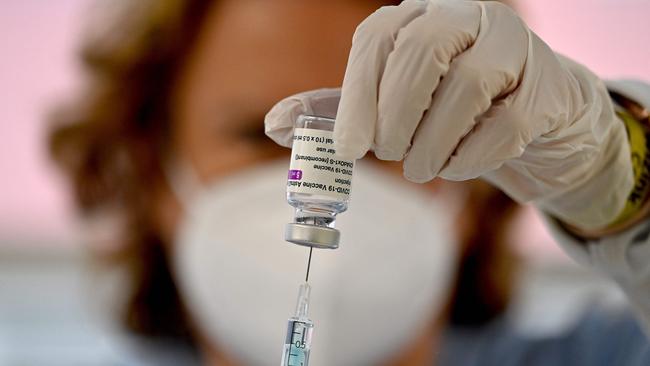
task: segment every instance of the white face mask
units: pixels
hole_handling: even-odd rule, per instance
[[[352,200],[348,210],[337,218],[337,227],[341,232],[340,248],[335,250],[314,250],[309,281],[312,287],[310,314],[315,324],[310,365],[372,365],[384,361],[409,345],[431,322],[447,301],[456,253],[444,209],[427,194],[374,167],[360,162],[355,167]],[[238,361],[250,365],[272,365],[280,362],[288,317],[293,313],[298,287],[304,280],[309,249],[283,241],[284,225],[293,218],[293,209],[285,201],[287,161],[280,161],[240,173],[194,195],[192,202],[187,202],[187,217],[179,232],[174,265],[179,286],[189,308],[202,331],[222,350]],[[178,194],[186,195],[179,185],[186,185],[176,176]]]

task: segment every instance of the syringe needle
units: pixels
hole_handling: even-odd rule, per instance
[[[305,282],[308,282],[309,275],[310,269],[311,260],[312,256],[313,247],[310,247],[309,256],[307,267]]]

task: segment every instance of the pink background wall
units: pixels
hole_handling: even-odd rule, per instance
[[[73,212],[61,178],[50,165],[43,145],[47,126],[43,119],[51,106],[72,90],[79,77],[73,52],[89,0],[23,1],[0,0],[0,42],[2,53],[0,60],[0,132],[3,142],[0,146],[0,170],[3,174],[0,192],[0,244],[50,245],[71,242],[74,232]],[[650,0],[573,0],[569,1],[549,0],[544,1],[520,0],[520,11],[533,29],[555,49],[582,62],[604,77],[637,77],[650,80],[650,44],[648,16],[650,12]]]
[[[650,81],[650,23],[648,19],[650,15],[650,1],[644,0],[529,0],[516,0],[521,7],[521,12],[532,29],[554,49],[586,65],[598,74],[607,78],[633,77]]]
[[[5,0],[1,2],[0,21],[0,41],[2,55],[0,59],[0,134],[3,142],[0,146],[0,169],[2,176],[0,195],[0,244],[43,244],[68,242],[72,233],[72,211],[67,199],[63,183],[49,163],[45,147],[46,125],[44,118],[53,104],[71,90],[78,77],[73,51],[84,9],[87,0],[65,0],[47,1],[29,0],[19,1]]]

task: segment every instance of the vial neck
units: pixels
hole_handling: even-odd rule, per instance
[[[300,208],[296,208],[295,213],[295,221],[296,223],[313,225],[317,226],[328,227],[333,228],[335,225],[336,213],[323,211],[315,209]]]

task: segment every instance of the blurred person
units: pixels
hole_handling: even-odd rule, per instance
[[[289,153],[263,136],[263,114],[284,94],[311,87],[338,84],[343,73],[350,35],[359,21],[386,2],[366,1],[300,4],[292,1],[192,2],[145,2],[126,5],[92,21],[81,53],[89,77],[83,94],[55,117],[58,122],[50,140],[53,154],[72,180],[77,201],[91,228],[91,247],[112,266],[125,269],[127,279],[116,298],[123,330],[139,337],[131,338],[157,363],[177,363],[198,349],[208,362],[222,364],[253,361],[236,357],[239,350],[229,349],[219,337],[229,337],[227,325],[215,326],[186,298],[194,291],[182,286],[186,283],[176,262],[192,243],[177,249],[181,221],[197,221],[186,218],[192,197],[203,186],[219,183],[260,166],[283,166],[274,170],[283,174]],[[484,324],[504,310],[512,281],[512,263],[499,254],[507,249],[499,234],[511,215],[497,215],[491,220],[480,220],[479,212],[487,210],[506,213],[516,208],[512,201],[484,184],[474,183],[460,224],[460,243],[469,260],[451,308],[474,311],[456,311],[453,317],[459,323]],[[386,364],[413,363],[429,354],[434,332],[426,330],[438,316],[435,310],[447,305],[446,295],[431,303],[436,290],[431,288],[422,307],[425,319],[415,318],[424,333],[415,347],[388,353]],[[264,260],[279,267],[286,246],[267,244],[271,251]],[[271,212],[279,222],[268,235],[275,237],[289,216]],[[263,349],[270,348],[279,354],[281,344],[264,339]],[[424,186],[422,199],[435,194],[435,186]],[[383,179],[390,180],[394,167],[383,167]],[[283,317],[291,306],[281,301],[277,306]],[[206,253],[205,260],[217,264],[216,253]],[[453,281],[454,274],[442,274],[443,282]],[[272,325],[274,333],[282,333],[282,323]],[[272,196],[282,199],[283,191],[271,191]],[[235,273],[219,273],[216,277],[234,277]],[[387,350],[376,349],[370,353],[385,355]],[[252,256],[239,265],[256,263]],[[317,20],[331,13],[325,25]],[[423,220],[428,236],[432,224]],[[414,337],[401,340],[402,345],[412,343]],[[343,256],[343,247],[330,260]],[[220,313],[220,300],[211,305]],[[248,240],[235,237],[234,245]],[[284,177],[274,177],[273,181],[283,183]],[[357,216],[364,216],[364,207],[359,208]],[[243,299],[231,299],[237,307]],[[290,207],[284,201],[279,209]],[[380,257],[386,254],[374,248]],[[265,212],[257,202],[258,212]]]
[[[120,265],[128,268],[124,292],[128,294],[123,318],[126,331],[159,341],[149,352],[150,364],[181,364],[172,351],[181,343],[196,349],[207,364],[267,364],[279,358],[283,324],[265,320],[291,308],[294,286],[285,286],[294,273],[287,258],[304,260],[303,253],[276,245],[270,238],[290,216],[281,212],[282,190],[266,189],[274,182],[282,182],[289,152],[264,138],[263,114],[282,96],[317,87],[340,84],[354,27],[386,1],[335,1],[324,4],[287,1],[208,1],[139,2],[123,6],[109,19],[96,22],[85,43],[83,58],[89,73],[88,86],[80,100],[57,117],[63,125],[52,134],[52,152],[73,180],[77,200],[85,215],[114,224],[116,237],[103,238],[111,242],[99,244]],[[435,346],[450,312],[454,322],[483,324],[503,310],[509,292],[511,261],[490,271],[490,258],[503,262],[501,234],[515,205],[502,194],[476,184],[470,190],[484,199],[469,200],[465,218],[476,227],[461,222],[459,284],[470,284],[451,289],[458,260],[450,247],[454,240],[441,222],[446,221],[435,186],[417,187],[394,178],[393,167],[361,166],[355,174],[357,207],[348,213],[352,225],[343,234],[353,239],[337,253],[319,253],[323,275],[339,270],[337,286],[326,282],[313,286],[332,296],[313,302],[336,315],[323,316],[321,339],[331,339],[315,350],[313,364],[430,364],[437,353]],[[364,329],[353,343],[334,333],[344,320],[360,318],[362,313],[368,314],[354,329]],[[406,248],[384,239],[372,244],[363,236],[373,229],[392,241],[409,232],[417,239]],[[391,221],[382,224],[367,220],[377,204],[393,208]],[[415,221],[403,215],[409,209],[422,215]],[[500,214],[481,216],[486,207]],[[374,298],[376,309],[366,307]],[[391,265],[399,269],[378,271]],[[403,327],[419,323],[414,330]]]

